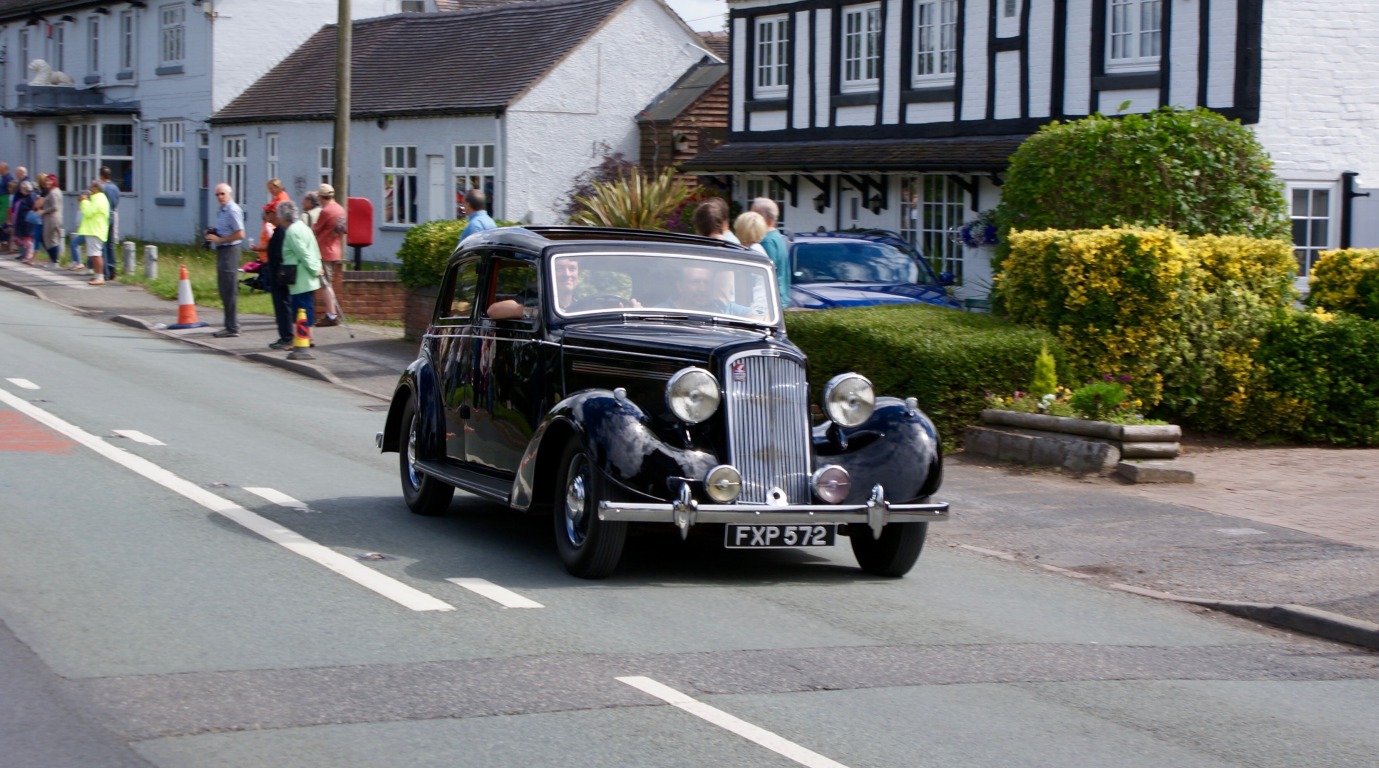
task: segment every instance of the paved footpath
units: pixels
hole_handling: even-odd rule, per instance
[[[994,557],[1049,572],[1051,578],[1073,578],[1158,599],[1184,598],[1213,608],[1379,649],[1379,450],[1347,450],[1304,447],[1218,448],[1188,444],[1178,464],[1197,473],[1195,485],[1129,485],[1103,477],[1076,478],[1052,471],[998,465],[961,455],[947,458],[943,498],[953,504],[954,519],[931,527],[930,546],[946,546],[975,557]],[[95,289],[70,274],[21,265],[0,256],[0,285],[80,312],[293,371],[387,401],[402,369],[416,356],[416,343],[403,341],[401,328],[362,324],[316,329],[313,361],[292,361],[266,346],[277,337],[271,317],[241,314],[243,333],[235,339],[213,339],[222,317],[218,310],[198,309],[208,328],[172,332],[159,327],[176,321],[177,305],[118,282]]]

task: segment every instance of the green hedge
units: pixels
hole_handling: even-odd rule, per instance
[[[1310,275],[1308,305],[1332,312],[1344,312],[1379,321],[1379,249],[1348,249],[1322,252]]]
[[[905,305],[807,312],[789,312],[786,316],[789,337],[809,355],[811,402],[819,402],[822,386],[835,374],[855,371],[871,379],[879,396],[916,397],[922,409],[935,421],[946,449],[959,445],[964,427],[977,423],[988,392],[1006,394],[1029,386],[1035,359],[1044,344],[1060,359],[1062,350],[1050,333],[1017,326],[996,317],[922,305]]]
[[[460,236],[467,223],[467,218],[455,220],[438,220],[415,225],[408,230],[397,254],[400,263],[397,272],[399,281],[408,288],[416,288],[438,286],[444,275],[445,264],[457,245]],[[516,222],[498,220],[498,226],[514,226]]]
[[[1255,356],[1266,370],[1270,388],[1287,394],[1290,400],[1277,414],[1278,429],[1267,432],[1284,438],[1326,442],[1337,445],[1379,446],[1379,322],[1358,317],[1291,311],[1277,315],[1268,329]]]

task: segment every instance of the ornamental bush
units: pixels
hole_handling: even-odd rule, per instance
[[[445,266],[467,224],[467,217],[456,220],[438,220],[415,225],[408,230],[397,254],[399,265],[397,272],[399,281],[408,288],[417,288],[438,286],[444,275]],[[514,226],[517,222],[496,220],[498,226]]]
[[[1270,159],[1251,130],[1204,108],[1184,111],[1166,107],[1154,112],[1113,118],[1096,115],[1071,123],[1052,122],[1025,141],[1011,157],[996,217],[1004,232],[1009,230],[1078,229],[1134,226],[1167,228],[1187,235],[1232,234],[1271,239],[1289,237],[1286,202]],[[999,246],[994,257],[998,265],[1008,251]]]
[[[1379,321],[1322,312],[1290,311],[1274,316],[1255,356],[1267,373],[1268,386],[1274,391],[1289,393],[1288,411],[1278,414],[1289,418],[1275,429],[1261,430],[1261,434],[1342,445],[1379,446]]]
[[[1086,381],[1106,375],[1131,376],[1134,395],[1150,408],[1160,401],[1162,386],[1158,352],[1176,332],[1176,316],[1191,294],[1193,260],[1179,238],[1168,230],[1106,230],[1015,232],[1009,234],[1010,256],[996,279],[996,290],[1011,320],[1045,329],[1057,337],[1066,354],[1063,377],[1069,381]]]
[[[1348,249],[1322,252],[1310,275],[1309,306],[1333,312],[1344,312],[1379,321],[1379,249]]]
[[[987,315],[923,305],[903,305],[785,313],[789,337],[808,354],[812,402],[818,402],[823,385],[834,375],[855,370],[872,381],[879,396],[916,397],[922,409],[934,420],[946,450],[957,447],[965,427],[978,421],[988,393],[1021,390],[1029,380],[1030,362],[1045,345],[1056,356],[1062,352],[1052,335]]]

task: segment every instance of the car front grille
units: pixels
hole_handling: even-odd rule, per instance
[[[810,437],[807,382],[803,365],[796,360],[778,355],[749,352],[729,357],[722,379],[725,388],[730,461],[742,474],[742,489],[738,502],[761,504],[810,503],[809,475]]]

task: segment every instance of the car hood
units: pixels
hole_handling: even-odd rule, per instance
[[[660,357],[675,358],[702,363],[712,355],[724,348],[763,342],[778,343],[767,334],[775,329],[728,326],[672,324],[653,322],[635,322],[631,323],[602,323],[572,324],[565,327],[564,344],[569,352],[574,348],[583,348],[605,354],[622,352],[643,355],[648,353]]]
[[[910,283],[867,283],[821,282],[822,283],[791,284],[792,305],[810,309],[827,309],[888,304],[900,304],[923,303],[955,308],[960,306],[940,287]]]

